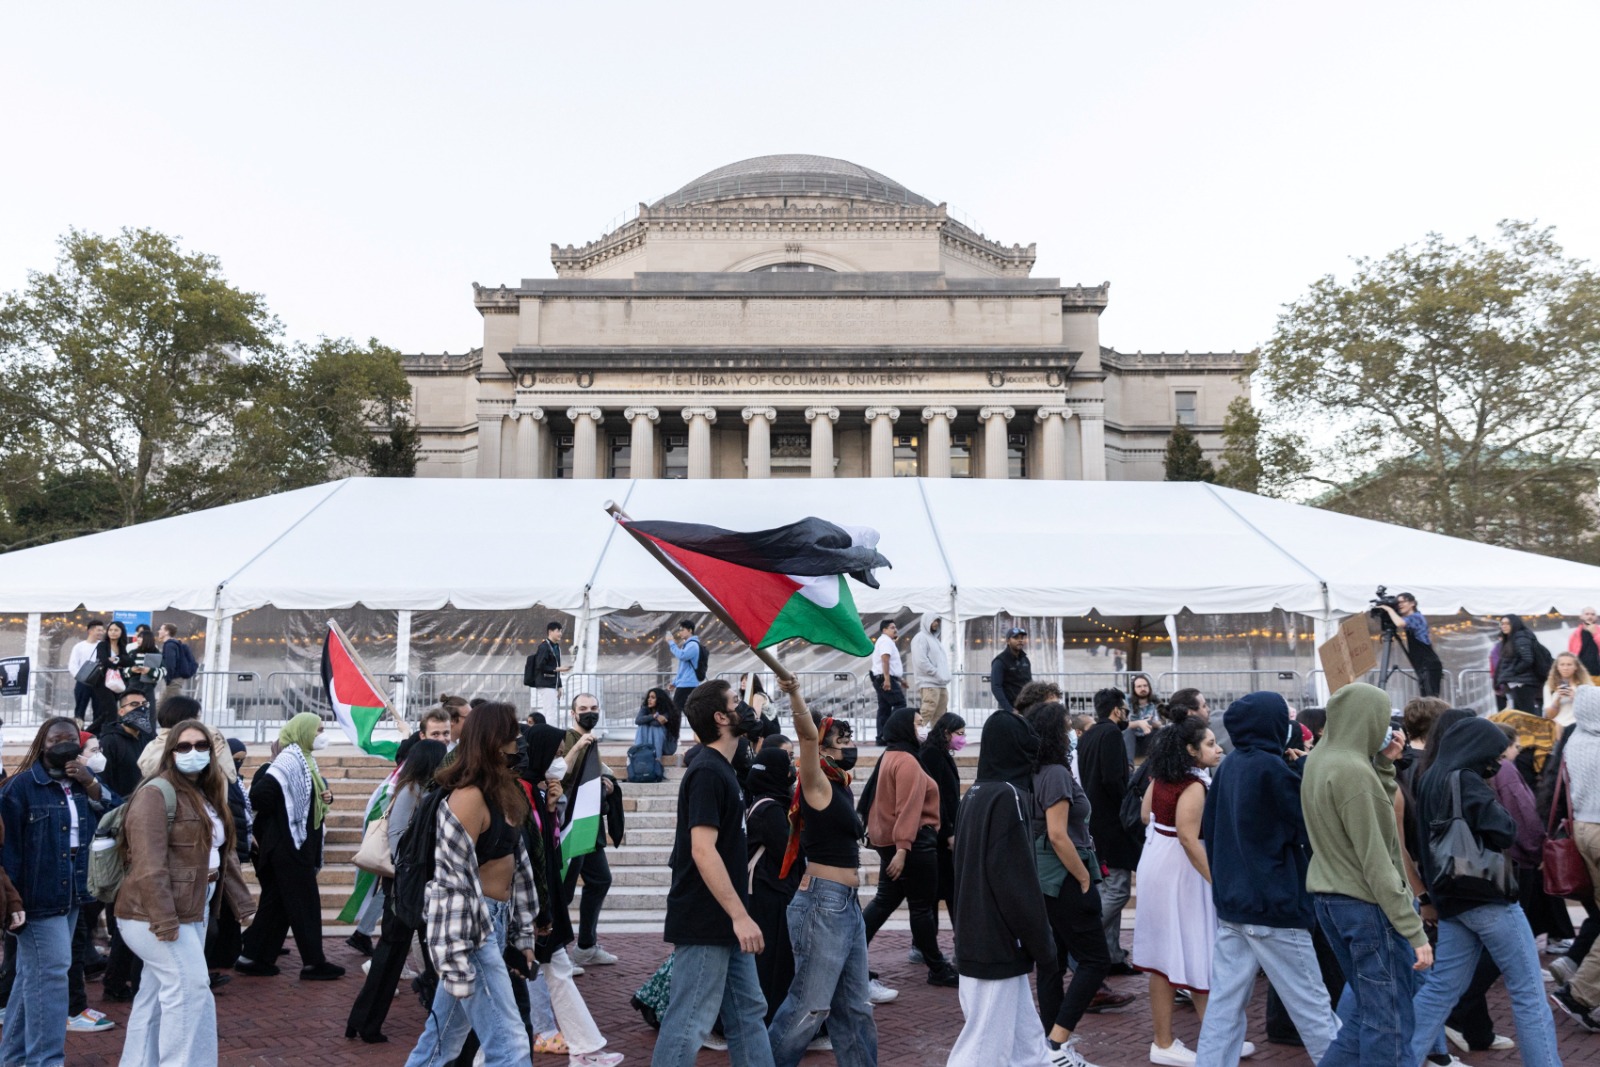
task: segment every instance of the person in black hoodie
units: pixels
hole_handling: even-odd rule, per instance
[[[1423,877],[1440,920],[1436,965],[1428,972],[1414,1002],[1413,1062],[1420,1063],[1439,1037],[1447,1015],[1471,981],[1480,951],[1485,949],[1502,970],[1509,991],[1522,1061],[1530,1067],[1559,1067],[1553,1018],[1545,999],[1538,951],[1527,920],[1517,903],[1515,877],[1508,872],[1503,879],[1480,875],[1478,851],[1501,853],[1516,841],[1516,825],[1487,782],[1508,746],[1505,735],[1494,722],[1475,717],[1446,727],[1435,757],[1416,780],[1418,824],[1428,832],[1419,858]],[[1459,843],[1446,832],[1456,817],[1471,831],[1472,853],[1459,853]]]
[[[917,755],[923,769],[938,785],[940,797],[940,822],[936,835],[939,880],[938,899],[943,901],[949,914],[954,914],[954,864],[953,841],[958,807],[961,797],[960,779],[953,754],[966,745],[966,724],[964,719],[952,712],[947,712],[935,720]],[[911,962],[922,963],[919,953]]]
[[[1274,692],[1256,692],[1235,701],[1223,716],[1235,749],[1215,770],[1202,817],[1202,834],[1212,874],[1211,892],[1219,921],[1212,961],[1210,997],[1196,1050],[1197,1065],[1237,1064],[1244,1042],[1247,1010],[1258,971],[1263,970],[1283,998],[1311,1060],[1320,1062],[1339,1027],[1320,973],[1311,931],[1316,924],[1313,902],[1305,883],[1311,852],[1300,802],[1300,770],[1286,759],[1286,750],[1300,747],[1284,697]]]
[[[1139,974],[1130,964],[1121,942],[1121,914],[1130,897],[1133,872],[1137,869],[1142,849],[1142,837],[1136,837],[1123,827],[1119,812],[1129,784],[1130,766],[1122,734],[1127,725],[1126,699],[1119,689],[1102,689],[1093,696],[1097,722],[1085,732],[1078,745],[1078,766],[1081,783],[1091,802],[1090,829],[1099,858],[1107,870],[1100,888],[1103,927],[1111,961],[1110,976]]]
[[[763,933],[764,949],[756,955],[757,976],[767,1003],[765,1022],[770,1025],[773,1015],[787,996],[796,970],[786,913],[804,875],[804,862],[795,862],[786,877],[781,872],[789,835],[788,809],[793,790],[793,773],[790,755],[780,748],[762,751],[746,775],[745,788],[750,805],[746,812],[747,844],[750,865],[748,911]]]
[[[947,1067],[990,1067],[994,1064],[1046,1067],[1052,1059],[1027,978],[1035,966],[1054,967],[1054,940],[1037,880],[1030,827],[1033,799],[1030,788],[1040,740],[1025,720],[1010,712],[995,712],[984,724],[976,781],[960,803],[955,849],[956,910],[953,915],[960,1002],[965,1024],[948,1057]]]

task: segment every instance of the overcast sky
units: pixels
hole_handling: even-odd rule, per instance
[[[263,293],[293,339],[373,336],[404,351],[462,351],[482,341],[469,286],[553,276],[548,246],[596,239],[617,215],[736,159],[784,151],[838,156],[875,169],[977,221],[992,239],[1038,245],[1037,276],[1113,285],[1101,340],[1122,350],[1246,350],[1268,337],[1278,310],[1317,277],[1437,231],[1455,238],[1488,233],[1506,216],[1553,223],[1570,253],[1600,260],[1600,145],[1594,49],[1600,37],[1600,4],[1191,2],[911,3],[300,3],[8,4],[0,19],[0,99],[4,99],[6,164],[0,171],[0,291],[53,264],[56,238],[69,228],[155,227],[219,258],[234,284]]]

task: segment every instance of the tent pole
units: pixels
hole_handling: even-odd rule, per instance
[[[42,612],[30,612],[26,618],[26,627],[23,654],[29,658],[31,672],[43,669],[44,661],[41,648]],[[36,678],[30,681],[27,694],[23,699],[23,713],[25,718],[32,722],[39,680]]]
[[[394,682],[394,704],[399,709],[404,709],[409,706],[410,690],[410,667],[412,624],[412,609],[397,610],[396,633],[395,675],[398,680]]]

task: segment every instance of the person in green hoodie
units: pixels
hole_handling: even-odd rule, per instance
[[[1349,982],[1340,1031],[1321,1062],[1321,1067],[1392,1067],[1409,1061],[1414,1028],[1414,974],[1433,965],[1432,953],[1403,872],[1393,805],[1396,788],[1394,763],[1405,743],[1403,731],[1390,731],[1390,701],[1383,689],[1355,682],[1340,689],[1328,702],[1326,726],[1321,741],[1306,760],[1301,798],[1312,854],[1306,879],[1319,921]]]

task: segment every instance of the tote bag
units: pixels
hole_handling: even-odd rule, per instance
[[[1564,758],[1559,770],[1556,795],[1552,803],[1547,824],[1547,837],[1542,847],[1542,867],[1545,890],[1548,895],[1564,898],[1588,899],[1594,894],[1593,885],[1587,867],[1572,836],[1572,822],[1568,797],[1568,776]],[[1556,812],[1566,807],[1567,816],[1557,824]]]

